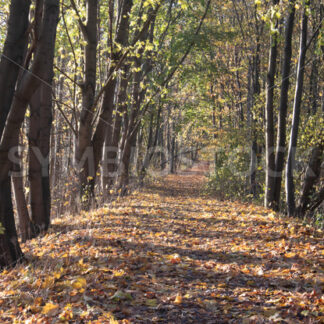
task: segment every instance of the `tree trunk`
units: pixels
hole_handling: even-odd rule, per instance
[[[116,115],[114,124],[112,138],[110,139],[106,136],[106,144],[107,148],[105,148],[102,177],[104,196],[108,196],[109,190],[113,184],[117,176],[116,173],[118,169],[118,163],[117,159],[118,155],[118,145],[120,137],[123,116],[125,115],[127,107],[127,98],[128,76],[128,65],[125,65],[122,69],[121,78],[117,97],[116,110]]]
[[[136,125],[136,121],[137,115],[139,111],[141,102],[140,97],[140,84],[142,72],[134,72],[133,86],[132,93],[132,102],[130,116],[127,129],[127,132],[125,136],[125,141],[122,153],[121,164],[120,177],[120,181],[119,185],[122,189],[122,193],[125,194],[128,192],[129,178],[129,168],[130,166],[132,149],[135,147],[137,135],[138,125]],[[136,58],[135,64],[136,68],[141,67],[141,60]]]
[[[97,127],[96,127],[92,141],[93,150],[94,154],[94,178],[96,178],[96,174],[98,169],[99,169],[99,165],[101,161],[104,148],[105,139],[111,140],[113,131],[113,119],[114,101],[116,85],[116,79],[113,79],[109,85],[104,93],[103,101]],[[92,183],[94,184],[95,180],[93,178]]]
[[[276,68],[278,35],[277,33],[270,35],[270,47],[268,68],[267,79],[266,100],[265,119],[265,133],[266,155],[266,172],[265,195],[265,206],[272,208],[271,203],[273,202],[274,188],[275,179],[274,174],[275,167],[274,142],[274,116],[273,112],[274,98],[274,88]],[[274,23],[275,31],[278,27],[278,23],[277,19]],[[273,6],[277,6],[278,0],[273,0]]]
[[[160,167],[161,171],[164,171],[166,169],[167,165],[167,147],[166,142],[167,142],[165,138],[166,130],[165,114],[162,114],[162,124],[159,141],[159,144],[162,150],[160,153]]]
[[[89,209],[93,195],[91,182],[95,176],[93,158],[93,153],[91,144],[92,128],[92,124],[94,109],[94,103],[96,84],[97,54],[97,45],[98,41],[97,36],[97,23],[98,19],[97,15],[98,11],[98,0],[87,0],[87,22],[85,26],[80,19],[79,23],[83,36],[86,41],[85,51],[84,76],[84,80],[82,86],[82,107],[77,138],[77,144],[75,154],[75,159],[80,185],[80,196],[82,209]]]
[[[160,127],[160,117],[162,109],[162,104],[160,104],[157,113],[156,127],[155,132],[153,138],[153,118],[150,125],[149,136],[148,142],[147,149],[143,162],[140,172],[140,181],[141,185],[143,185],[144,177],[145,179],[147,169],[155,152],[156,146],[157,146],[158,138]]]
[[[244,113],[243,106],[242,93],[240,77],[239,70],[237,69],[235,73],[236,82],[238,90],[238,94],[239,104],[238,103],[239,109],[239,120],[238,124],[241,129],[244,119]],[[240,67],[241,61],[238,56],[238,49],[235,47],[234,53],[235,57],[235,65]]]
[[[8,22],[8,30],[5,43],[3,48],[3,52],[0,63],[0,94],[1,98],[0,103],[0,137],[1,137],[10,108],[12,102],[19,71],[19,65],[23,65],[24,55],[27,47],[28,37],[27,29],[28,27],[28,18],[30,5],[30,1],[24,0],[11,0],[10,9],[10,14]],[[18,64],[14,64],[15,61]]]
[[[322,159],[324,146],[324,143],[322,143],[313,148],[310,159],[308,165],[306,169],[305,176],[297,209],[296,210],[296,216],[300,217],[304,216],[311,203],[311,198],[314,193],[314,188],[316,184],[320,177]]]
[[[257,135],[255,127],[256,122],[254,118],[252,112],[251,119],[251,133],[252,141],[251,145],[250,168],[250,192],[255,198],[257,195],[257,188],[256,175],[258,159],[257,160],[258,148],[257,139]],[[253,72],[252,77],[253,81],[252,104],[251,108],[253,109],[256,98],[260,93],[260,45],[259,40],[257,40],[256,51],[253,60]]]
[[[28,136],[29,146],[29,174],[30,192],[31,214],[34,229],[36,234],[48,229],[50,222],[50,197],[49,166],[50,137],[52,122],[52,81],[54,73],[53,71],[54,51],[48,57],[49,62],[46,68],[46,76],[43,80],[47,83],[41,83],[29,102],[30,109],[29,132]],[[34,40],[36,48],[41,36],[40,32],[44,1],[38,0],[36,4],[36,21],[34,29]]]
[[[50,209],[51,199],[50,192],[49,169],[50,136],[52,121],[52,94],[51,89],[46,85],[42,84],[35,93],[30,103],[30,119],[28,139],[29,139],[29,173],[30,191],[31,213],[31,217],[37,233],[47,230],[50,224]],[[50,84],[52,84],[52,79],[51,77],[46,81]],[[50,75],[53,75],[53,71],[48,71]]]
[[[300,112],[302,97],[303,90],[304,72],[304,67],[306,55],[307,45],[307,32],[308,16],[305,7],[309,5],[309,1],[306,1],[302,20],[301,35],[300,44],[299,59],[297,69],[296,87],[295,94],[293,110],[293,114],[292,125],[289,144],[287,161],[286,174],[286,190],[287,210],[289,216],[294,216],[296,207],[295,202],[295,189],[293,175],[294,170],[295,166],[295,157],[297,146],[298,132],[300,117]]]
[[[173,121],[170,126],[171,130],[170,139],[170,168],[169,172],[172,174],[175,174],[176,172],[176,160],[175,156],[176,142],[176,137],[174,133],[174,128]]]
[[[135,71],[133,75],[133,82],[131,111],[125,140],[124,149],[122,153],[122,160],[120,180],[120,187],[124,188],[122,192],[127,193],[127,189],[129,182],[129,173],[131,158],[131,153],[135,153],[135,147],[137,139],[137,135],[140,128],[141,121],[137,119],[144,98],[147,90],[146,88],[142,89],[140,83],[144,81],[147,74],[151,71],[152,65],[150,59],[143,60],[144,48],[143,46],[139,51],[138,56],[134,58],[134,63]],[[152,45],[154,38],[154,31],[156,14],[160,6],[157,6],[153,11],[153,7],[151,6],[148,11],[150,19],[146,21],[146,25],[138,35],[138,40],[144,43],[148,40]]]
[[[10,181],[10,177],[6,177],[5,179],[1,179],[0,186],[0,222],[5,230],[3,234],[0,234],[0,268],[7,266],[13,266],[24,256],[20,248],[18,241],[13,212],[12,200],[11,191]]]
[[[5,124],[12,102],[19,71],[19,67],[22,63],[27,45],[28,36],[27,32],[28,24],[28,18],[30,6],[30,1],[20,0],[12,0],[10,6],[10,13],[8,23],[8,28],[0,63],[0,138],[2,137]],[[0,235],[0,268],[14,264],[23,256],[19,246],[16,231],[12,203],[10,179],[7,172],[1,177],[0,184],[0,223],[4,229],[4,233]]]
[[[321,205],[324,200],[324,187],[322,187],[315,195],[315,196],[311,203],[309,207],[309,211],[312,212],[313,212]]]
[[[28,210],[24,191],[23,176],[23,170],[21,164],[21,153],[18,148],[18,157],[19,161],[13,165],[13,173],[11,176],[15,202],[16,204],[17,213],[19,221],[19,226],[20,234],[22,242],[25,242],[30,239],[34,237],[35,234],[34,227],[30,219]]]
[[[113,121],[114,101],[117,81],[115,76],[113,77],[104,91],[104,95],[98,123],[92,139],[92,143],[94,154],[94,177],[95,178],[101,161],[105,139],[111,141],[113,136]],[[123,4],[120,22],[117,31],[115,41],[121,48],[114,46],[113,51],[111,54],[111,61],[108,73],[108,78],[112,75],[116,66],[122,55],[122,49],[128,44],[129,30],[129,15],[133,4],[133,0],[125,0]],[[94,178],[91,182],[94,184]]]
[[[16,177],[12,177],[12,181],[14,194],[14,198],[16,203],[17,213],[19,221],[19,228],[20,232],[21,240],[23,243],[32,238],[34,234],[32,229],[33,227],[29,217],[29,213],[28,210],[25,196],[24,192],[23,179],[20,175]],[[19,172],[18,170],[15,171]]]
[[[20,128],[24,118],[28,102],[40,84],[42,79],[46,79],[47,66],[51,64],[50,58],[54,52],[55,40],[59,11],[59,0],[44,0],[44,13],[42,21],[41,37],[37,47],[33,64],[29,73],[24,73],[15,93],[7,119],[0,143],[0,221],[5,226],[5,234],[0,235],[0,266],[9,265],[17,261],[22,256],[17,239],[12,207],[10,181],[9,174],[12,164],[11,149],[17,147],[18,143]]]
[[[274,210],[279,210],[280,204],[280,198],[282,178],[282,173],[284,165],[285,152],[286,144],[286,122],[288,102],[288,95],[290,75],[290,70],[292,50],[292,39],[294,22],[295,8],[295,0],[290,0],[290,4],[289,13],[285,23],[285,37],[284,54],[282,70],[282,78],[280,98],[278,121],[278,131],[276,148],[275,167],[275,173],[274,196],[273,201],[267,201],[272,206]]]
[[[131,135],[129,135],[126,139],[123,152],[122,151],[121,167],[120,184],[121,194],[124,195],[128,193],[129,187],[129,172],[132,155],[133,151],[134,153],[134,148],[136,144],[136,138],[137,132],[133,132],[134,129],[135,128],[131,127],[128,129],[132,130]]]

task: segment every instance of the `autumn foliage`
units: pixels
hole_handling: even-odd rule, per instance
[[[0,323],[6,323],[212,323],[319,323],[324,319],[323,276],[322,264],[324,249],[322,232],[288,219],[283,218],[262,207],[234,202],[219,201],[210,196],[206,196],[202,190],[205,179],[201,174],[188,172],[182,175],[173,175],[125,198],[114,201],[109,206],[73,217],[69,215],[54,220],[53,225],[47,234],[21,245],[29,263],[23,263],[11,270],[5,270],[0,275]]]

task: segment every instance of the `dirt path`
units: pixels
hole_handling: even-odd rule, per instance
[[[0,323],[12,323],[12,318],[23,320],[29,319],[31,323],[53,323],[58,319],[72,323],[112,323],[170,323],[318,323],[324,320],[323,275],[323,246],[322,233],[279,219],[264,208],[232,202],[221,202],[201,195],[205,169],[198,166],[198,170],[170,176],[104,208],[75,217],[57,219],[49,234],[24,246],[24,250],[31,263],[0,274]]]

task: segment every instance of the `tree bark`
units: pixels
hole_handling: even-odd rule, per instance
[[[24,191],[23,176],[23,170],[21,160],[22,157],[20,148],[18,148],[18,157],[19,161],[13,165],[13,173],[11,176],[15,202],[19,221],[19,227],[21,239],[22,242],[25,242],[30,239],[34,237],[35,234],[34,227],[30,219],[25,195]]]
[[[158,140],[159,133],[160,127],[160,120],[162,108],[162,104],[160,102],[159,107],[157,113],[156,122],[156,126],[154,136],[153,133],[153,120],[152,118],[152,123],[150,126],[148,142],[146,153],[142,164],[139,177],[140,177],[140,182],[143,186],[143,182],[146,175],[147,170],[152,159],[154,155]]]
[[[21,175],[16,177],[12,177],[12,181],[14,194],[14,198],[16,203],[17,213],[19,221],[19,227],[21,239],[22,242],[25,242],[30,239],[34,236],[33,227],[29,217],[29,213],[28,210],[25,196],[24,191],[23,179]],[[20,170],[16,169],[16,172],[20,172]]]
[[[0,94],[1,98],[0,103],[0,139],[3,134],[3,132],[12,101],[19,72],[19,65],[23,64],[23,59],[27,44],[27,38],[28,18],[30,5],[30,1],[12,0],[10,6],[10,13],[8,23],[8,30],[0,63]],[[14,219],[11,192],[10,178],[7,173],[0,181],[0,223],[4,228],[4,233],[0,235],[0,268],[6,266],[13,265],[24,256],[21,251],[18,242]]]
[[[279,34],[275,33],[270,35],[270,47],[268,69],[267,75],[266,96],[265,123],[265,133],[266,155],[266,172],[265,195],[265,206],[272,208],[271,204],[273,200],[275,178],[273,173],[275,169],[274,140],[274,115],[273,111],[274,101],[274,88],[276,68],[278,47],[278,35]],[[275,31],[278,27],[278,23],[277,19],[274,23]],[[277,5],[279,1],[277,0],[273,0],[273,6]]]
[[[92,141],[94,149],[94,154],[95,172],[96,174],[102,158],[103,146],[106,138],[106,145],[108,145],[108,150],[113,138],[114,127],[113,122],[113,112],[115,107],[114,102],[116,88],[117,82],[116,78],[113,78],[105,90],[101,112],[97,126]],[[108,76],[112,74],[116,66],[122,55],[122,48],[126,47],[128,43],[129,33],[129,15],[133,5],[133,0],[125,0],[122,7],[119,25],[117,31],[115,41],[121,49],[119,49],[115,44],[111,57],[111,64],[108,72]]]
[[[311,203],[309,207],[309,211],[313,212],[321,205],[324,200],[324,187],[322,187],[315,195],[315,196]]]
[[[50,191],[49,168],[50,136],[52,121],[52,94],[51,89],[46,85],[42,84],[35,93],[30,103],[30,119],[28,139],[29,139],[29,175],[30,191],[31,217],[37,233],[47,230],[50,224],[50,212],[51,198]],[[46,81],[50,84],[52,84],[52,79],[51,77]],[[53,75],[53,71],[48,71],[50,75]],[[48,67],[51,69],[52,65]]]
[[[257,139],[257,135],[255,127],[256,122],[252,113],[251,118],[251,133],[252,141],[251,146],[250,169],[250,192],[255,198],[257,194],[257,183],[256,179],[258,159],[257,160],[258,148]],[[253,70],[252,77],[253,83],[252,100],[252,104],[251,108],[253,109],[256,98],[260,93],[260,44],[258,39],[257,41],[256,50],[255,54],[253,58]]]
[[[103,171],[102,180],[103,184],[104,196],[107,196],[112,185],[113,185],[117,175],[116,173],[118,169],[118,143],[119,143],[123,117],[125,115],[127,107],[127,90],[129,81],[128,80],[128,73],[129,67],[128,65],[124,65],[121,72],[120,81],[116,103],[116,114],[114,124],[113,131],[111,139],[106,136],[106,147],[108,144],[108,148],[105,148],[104,158],[103,165],[104,166]]]
[[[144,49],[143,47],[139,50],[138,57],[134,57],[134,65],[135,71],[133,74],[133,85],[131,97],[132,101],[130,115],[127,128],[127,132],[125,134],[125,140],[121,159],[120,178],[119,187],[121,188],[122,194],[126,194],[128,192],[129,178],[129,172],[131,160],[131,154],[136,145],[137,135],[140,125],[140,120],[137,120],[144,97],[146,93],[146,88],[141,89],[140,83],[145,77],[150,70],[151,66],[149,61],[147,60],[143,62],[143,57]],[[154,15],[153,7],[149,9],[151,19],[148,25],[146,21],[145,29],[142,29],[140,33],[137,37],[140,41],[145,42],[148,38],[152,43],[153,39],[153,35],[156,13],[159,7],[160,6],[156,6]]]
[[[28,18],[30,6],[30,1],[20,0],[12,0],[10,6],[10,13],[8,23],[8,29],[0,63],[0,138],[1,138],[5,127],[5,123],[10,109],[14,94],[19,71],[19,65],[23,64],[24,55],[27,47],[28,35],[27,31],[28,25]],[[10,179],[7,174],[0,180],[0,222],[5,230],[4,234],[0,234],[0,268],[5,266],[14,265],[23,255],[18,243],[16,230],[15,226],[11,192]]]
[[[122,193],[125,194],[128,192],[129,178],[129,168],[130,166],[132,149],[135,147],[137,135],[138,124],[136,128],[136,121],[137,115],[139,111],[141,103],[140,92],[140,83],[142,74],[141,70],[134,73],[132,94],[132,102],[130,115],[128,123],[127,132],[125,135],[125,141],[122,153],[121,164],[120,177],[120,181],[119,185],[122,190]],[[141,60],[138,57],[135,61],[135,66],[136,68],[140,67]]]
[[[121,194],[124,195],[128,193],[129,187],[129,172],[130,166],[133,150],[136,144],[136,138],[137,132],[132,131],[131,134],[126,139],[123,152],[122,151],[121,167],[120,184]],[[135,129],[132,126],[128,129],[133,130]]]
[[[290,75],[290,70],[292,50],[292,39],[294,22],[295,10],[295,0],[290,0],[289,13],[285,23],[285,37],[284,54],[282,70],[282,78],[280,98],[278,121],[278,127],[275,162],[275,173],[274,196],[273,201],[268,202],[274,210],[279,210],[280,204],[280,198],[282,178],[282,173],[284,165],[285,152],[286,144],[286,122],[288,102],[288,95]]]
[[[10,150],[18,146],[19,133],[21,125],[23,121],[28,103],[41,82],[40,80],[46,78],[46,68],[50,63],[49,57],[54,50],[55,40],[59,11],[59,0],[44,0],[44,14],[42,22],[41,34],[42,36],[37,47],[33,64],[29,73],[24,73],[14,96],[1,139],[0,146],[0,222],[5,226],[5,234],[0,235],[0,266],[4,266],[12,264],[16,262],[23,256],[18,243],[12,208],[11,193],[9,173],[12,164],[10,154]]]
[[[176,147],[176,137],[175,132],[174,121],[172,120],[170,124],[170,163],[170,168],[169,170],[170,174],[175,174],[176,172],[176,151],[175,153]]]
[[[50,216],[51,202],[50,191],[49,168],[50,137],[52,122],[52,81],[54,73],[53,71],[54,51],[48,57],[49,63],[46,67],[46,77],[42,80],[47,83],[41,83],[30,100],[30,114],[28,139],[29,143],[29,173],[30,193],[31,215],[34,230],[36,234],[47,230],[50,224]],[[36,47],[40,39],[41,18],[43,13],[44,0],[38,0],[36,6],[36,23],[34,29],[35,41]]]
[[[98,35],[97,27],[98,17],[98,0],[87,0],[87,22],[85,26],[81,20],[79,20],[80,28],[86,41],[84,63],[84,78],[81,90],[82,90],[82,106],[77,137],[77,142],[75,154],[75,159],[80,186],[80,196],[82,209],[89,209],[93,195],[91,188],[91,184],[92,180],[95,176],[92,146],[91,147],[92,123],[94,111],[94,104],[96,85],[97,53]]]
[[[3,55],[1,56],[0,67],[0,124],[0,137],[1,137],[10,108],[12,102],[19,71],[19,65],[23,65],[24,55],[27,47],[28,39],[28,35],[27,31],[28,25],[28,18],[30,5],[30,1],[24,0],[12,0],[10,6],[10,14],[8,22],[8,30],[3,50]]]
[[[300,217],[304,216],[311,204],[312,197],[314,193],[314,188],[320,177],[322,160],[323,158],[324,142],[312,149],[311,156],[307,167],[299,201],[298,206],[296,210],[296,216]]]
[[[3,234],[0,234],[0,268],[14,265],[23,258],[23,254],[20,248],[18,241],[14,218],[11,191],[10,180],[9,176],[4,179],[1,179],[0,188],[0,222],[5,230]]]
[[[304,72],[304,67],[306,55],[307,45],[307,34],[308,16],[306,11],[309,4],[309,0],[306,1],[302,19],[301,35],[300,44],[299,57],[297,69],[296,87],[295,94],[293,110],[293,115],[291,131],[288,152],[286,172],[286,196],[288,216],[294,216],[296,207],[295,200],[295,189],[293,175],[294,170],[295,166],[295,156],[297,147],[298,131],[300,119],[300,112],[302,97],[303,90]]]

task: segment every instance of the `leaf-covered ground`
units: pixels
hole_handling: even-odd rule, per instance
[[[223,202],[203,195],[199,192],[204,180],[203,175],[191,172],[186,174],[170,176],[140,191],[114,202],[105,208],[77,216],[56,219],[49,233],[24,245],[23,249],[29,262],[0,273],[0,323],[233,323],[324,323],[323,270],[323,233],[279,217],[264,208],[235,202]]]

